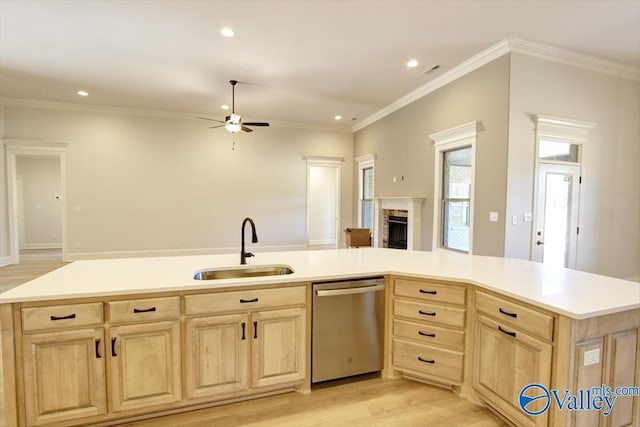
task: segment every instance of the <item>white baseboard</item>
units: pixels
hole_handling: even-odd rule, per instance
[[[11,256],[3,256],[5,257],[0,257],[0,267],[3,267],[12,264],[12,260]]]
[[[29,250],[34,249],[61,249],[63,244],[59,243],[28,243],[30,244],[25,243],[23,247],[21,249]]]
[[[150,257],[175,256],[204,255],[218,254],[239,253],[241,247],[227,247],[225,248],[205,248],[183,249],[150,250],[132,251],[117,251],[95,252],[66,252],[64,259],[66,261],[72,261],[96,259],[123,258]],[[285,245],[263,246],[258,247],[249,245],[246,249],[252,252],[292,251],[307,250],[307,245]]]

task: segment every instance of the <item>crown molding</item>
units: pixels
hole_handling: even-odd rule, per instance
[[[352,127],[352,131],[356,132],[426,95],[508,53],[515,52],[585,69],[629,80],[640,81],[640,69],[620,64],[592,56],[549,46],[516,38],[507,38],[495,44],[458,65],[445,73],[371,115],[367,117]]]
[[[406,95],[356,124],[352,128],[353,132],[358,131],[424,96],[469,73],[510,52],[509,47],[508,40],[503,40],[468,59],[446,72]]]
[[[58,102],[53,101],[13,98],[0,96],[0,105],[68,111],[88,112],[108,114],[129,115],[149,117],[155,117],[188,120],[192,120],[197,116],[207,116],[222,119],[225,117],[204,113],[188,113],[154,110],[138,109],[88,104],[82,104]],[[352,133],[351,127],[346,127],[299,122],[277,121],[269,120],[272,127],[328,131]]]
[[[516,38],[507,39],[510,52],[520,53],[588,70],[629,80],[640,81],[640,69],[620,64],[593,56],[529,41]]]

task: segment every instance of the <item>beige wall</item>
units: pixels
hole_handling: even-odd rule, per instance
[[[504,240],[504,215],[505,209],[509,87],[509,55],[505,55],[391,114],[355,133],[354,156],[370,153],[378,155],[375,165],[375,196],[427,196],[423,205],[422,232],[422,249],[431,250],[432,241],[434,186],[434,150],[428,135],[474,120],[480,121],[476,150],[473,254],[502,256]],[[499,222],[489,222],[489,211],[499,211]],[[397,183],[393,183],[392,177],[397,175]]]
[[[240,223],[246,215],[255,220],[260,242],[251,250],[293,248],[305,246],[306,162],[302,155],[328,155],[346,158],[342,173],[342,227],[350,225],[352,214],[352,135],[347,132],[274,127],[236,136],[236,150],[232,152],[232,136],[222,129],[210,130],[201,120],[38,108],[5,105],[5,138],[10,139],[42,139],[68,143],[66,171],[67,252],[69,259],[102,256],[109,252],[119,252],[126,255],[183,249],[185,253],[215,250],[230,251],[240,247]]]
[[[538,114],[598,123],[583,148],[583,183],[581,187],[580,232],[577,257],[577,269],[611,276],[638,280],[640,273],[640,123],[640,83],[515,53],[511,57],[511,65],[507,216],[519,216],[518,225],[507,224],[505,235],[505,256],[528,259],[532,228],[532,222],[522,223],[522,213],[533,209],[533,194],[535,125],[533,117]]]
[[[16,160],[16,174],[22,181],[21,195],[19,188],[18,201],[23,203],[18,208],[22,215],[19,214],[19,219],[21,231],[21,249],[54,248],[62,248],[62,210],[60,161],[58,158],[18,156]]]

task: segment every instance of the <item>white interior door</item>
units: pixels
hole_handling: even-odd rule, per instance
[[[308,245],[309,249],[332,248],[337,248],[339,240],[339,212],[340,186],[339,165],[331,164],[316,164],[308,163],[307,217],[308,229]]]
[[[576,268],[576,261],[578,226],[579,192],[580,166],[540,163],[538,167],[537,182],[535,220],[535,227],[532,242],[532,260],[561,267]]]

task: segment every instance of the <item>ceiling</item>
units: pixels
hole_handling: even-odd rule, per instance
[[[266,120],[349,127],[501,40],[514,37],[587,54],[640,69],[640,0],[574,1],[479,0],[421,1],[203,1],[187,0],[59,1],[0,0],[0,95],[9,98],[28,99],[164,111],[219,117],[228,114],[219,107],[231,103],[230,78],[241,82],[236,88],[236,110],[247,121]],[[222,37],[219,30],[227,25],[236,32],[233,38]],[[420,61],[415,69],[405,67],[410,58]],[[442,66],[436,72],[425,73],[434,63]],[[77,90],[89,91],[89,97],[78,97]],[[333,119],[337,113],[344,118],[338,122]]]

